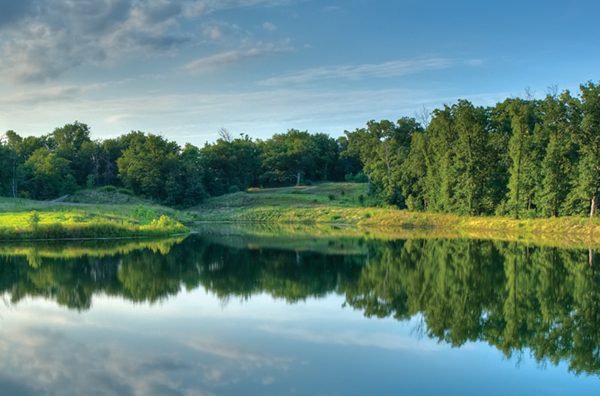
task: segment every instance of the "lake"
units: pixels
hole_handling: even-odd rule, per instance
[[[200,234],[160,240],[85,241],[56,243],[0,244],[0,284],[4,300],[0,313],[0,395],[383,395],[597,395],[600,390],[600,273],[591,249],[501,240],[414,235],[409,231],[365,231],[355,227],[329,226],[205,225]]]

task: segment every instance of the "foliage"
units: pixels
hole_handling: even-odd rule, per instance
[[[108,192],[108,193],[112,192],[116,192],[117,190],[117,188],[111,185],[106,185],[108,186],[104,186],[98,189],[101,192]]]
[[[237,139],[227,130],[220,130],[218,139],[199,148],[187,143],[184,147],[159,135],[133,131],[113,139],[92,140],[90,127],[78,121],[63,126],[46,135],[22,137],[13,131],[7,131],[0,139],[0,196],[51,201],[66,194],[78,194],[84,188],[112,192],[119,187],[124,194],[176,208],[195,207],[207,199],[259,187],[278,187],[336,181],[368,183],[363,204],[419,211],[474,216],[508,215],[516,219],[564,216],[594,216],[600,195],[600,87],[590,81],[581,86],[578,94],[552,92],[542,99],[509,98],[493,106],[479,107],[465,100],[443,106],[423,116],[428,120],[422,126],[415,118],[403,117],[394,122],[388,120],[368,121],[365,127],[350,131],[336,139],[326,134],[290,129],[264,140],[255,140],[242,133]]]
[[[35,230],[37,230],[38,226],[39,223],[41,219],[37,211],[31,211],[28,216],[27,221],[28,221],[28,225]]]
[[[353,227],[339,231],[341,227],[313,228],[299,225],[291,231],[295,238],[281,238],[281,229],[261,226],[254,230],[235,229],[237,237],[209,235],[184,239],[103,244],[99,242],[70,244],[68,248],[59,245],[3,244],[0,248],[1,261],[11,264],[0,267],[0,290],[14,305],[37,296],[78,311],[91,309],[93,297],[100,295],[117,296],[129,301],[155,303],[200,287],[226,301],[230,298],[245,299],[266,294],[289,303],[295,303],[336,294],[349,306],[372,318],[388,318],[403,322],[420,319],[424,336],[455,347],[477,342],[491,345],[509,359],[527,350],[539,364],[564,364],[575,374],[600,375],[600,358],[598,354],[600,335],[600,276],[594,264],[594,250],[574,247],[561,248],[495,239],[423,238],[404,238],[374,237],[367,231],[356,235]]]

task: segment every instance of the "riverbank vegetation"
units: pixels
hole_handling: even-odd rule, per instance
[[[0,240],[15,239],[60,239],[83,238],[104,238],[163,236],[190,231],[181,223],[191,219],[171,209],[157,206],[131,205],[77,205],[49,204],[28,200],[0,199]]]
[[[190,211],[195,220],[202,222],[225,222],[296,223],[326,223],[374,226],[400,227],[406,230],[427,229],[442,228],[459,232],[480,232],[491,231],[536,234],[569,234],[573,238],[600,241],[600,219],[572,216],[545,218],[514,219],[509,217],[493,216],[466,216],[425,212],[411,212],[407,210],[399,210],[393,206],[379,207],[377,197],[369,197],[366,193],[367,185],[354,183],[323,183],[309,186],[255,190],[227,195],[223,197],[209,199],[204,203]]]

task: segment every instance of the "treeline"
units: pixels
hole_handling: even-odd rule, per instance
[[[188,143],[183,147],[160,136],[135,131],[114,139],[91,140],[88,126],[78,122],[58,128],[48,135],[23,138],[13,131],[7,132],[0,143],[0,194],[45,200],[70,193],[80,188],[113,185],[127,188],[136,194],[170,206],[194,206],[207,197],[240,191],[250,187],[296,185],[313,181],[369,181],[368,193],[382,205],[392,205],[410,210],[467,215],[509,215],[516,218],[595,214],[600,188],[600,87],[589,82],[581,86],[579,96],[573,96],[569,91],[549,93],[543,100],[510,98],[492,107],[477,107],[464,99],[424,115],[419,119],[404,117],[394,123],[386,120],[368,122],[366,127],[349,132],[337,139],[321,133],[311,134],[293,129],[265,140],[254,140],[245,134],[235,139],[227,130],[219,130],[220,138],[199,148]]]
[[[383,203],[405,207],[413,211],[425,211],[466,215],[510,215],[516,218],[545,217],[569,215],[595,214],[600,186],[600,88],[590,82],[580,87],[580,96],[572,96],[569,91],[549,93],[543,100],[511,98],[493,107],[477,107],[465,100],[435,110],[418,122],[413,118],[403,118],[396,123],[385,121],[368,123],[366,128],[346,133],[349,141],[349,153],[359,156]]]
[[[323,133],[311,134],[293,129],[284,134],[276,134],[268,140],[253,140],[247,134],[234,139],[229,132],[222,129],[216,142],[199,148],[188,143],[183,147],[161,136],[135,131],[114,139],[92,140],[89,127],[85,123],[76,122],[56,129],[52,133],[38,137],[31,136],[23,138],[13,131],[7,131],[0,143],[0,195],[41,200],[53,199],[80,189],[107,186],[125,187],[135,194],[169,206],[194,206],[209,196],[215,196],[261,186],[277,186],[327,180],[338,181],[353,177],[363,168],[358,158],[347,154],[348,141],[344,136],[336,140]]]

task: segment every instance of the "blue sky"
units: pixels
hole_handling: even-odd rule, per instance
[[[41,135],[76,119],[89,125],[95,138],[113,137],[135,130],[162,134],[169,139],[199,145],[216,140],[218,128],[225,127],[235,135],[242,133],[263,139],[291,128],[328,133],[335,136],[364,125],[369,119],[395,119],[413,115],[424,106],[431,109],[466,98],[477,105],[491,105],[510,96],[524,96],[526,87],[539,98],[552,86],[577,92],[579,83],[600,81],[599,23],[600,2],[583,0],[484,2],[480,1],[274,0],[25,0],[0,0],[0,131],[12,129],[23,135]]]

